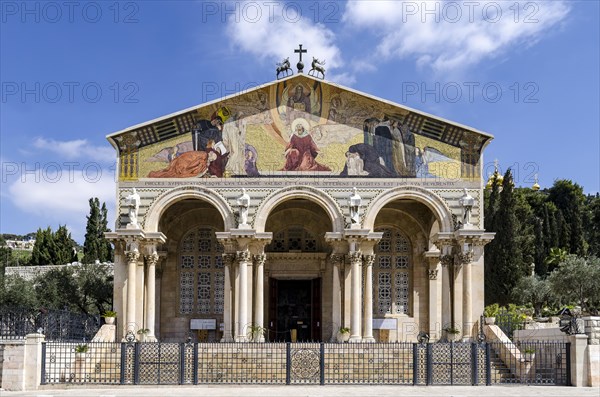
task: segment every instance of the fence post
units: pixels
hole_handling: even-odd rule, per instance
[[[418,383],[418,345],[417,343],[413,343],[413,371],[413,385],[417,385]]]
[[[491,348],[490,343],[486,342],[485,345],[486,350],[485,352],[486,372],[486,385],[489,386],[492,384],[491,377]]]
[[[471,351],[472,373],[472,384],[473,386],[478,385],[479,381],[478,376],[478,352],[477,345],[474,341],[471,345]]]
[[[198,384],[198,342],[194,343],[193,356],[193,380],[194,386]]]
[[[324,385],[325,383],[325,351],[324,344],[322,341],[320,344],[320,385]]]
[[[567,343],[566,344],[566,386],[572,386],[571,371],[571,343],[569,342]]]
[[[121,356],[120,363],[121,361],[120,368],[120,384],[125,384],[125,376],[126,356],[126,344],[122,342],[121,343]]]
[[[41,361],[41,385],[45,385],[47,383],[46,380],[46,341],[42,342]]]
[[[185,361],[186,355],[186,347],[185,343],[180,343],[180,372],[179,377],[180,375],[180,380],[179,384],[181,385],[185,384],[185,367],[186,359]]]
[[[428,343],[427,346],[426,362],[427,374],[426,381],[426,385],[431,385],[432,381],[432,367],[431,363],[432,359],[432,353],[431,349],[432,347],[430,343]]]
[[[133,383],[136,385],[140,384],[139,383],[139,356],[140,344],[139,342],[135,342],[134,355],[134,376]]]
[[[291,380],[291,373],[290,375],[291,369],[291,343],[287,341],[286,346],[286,385],[289,385]]]

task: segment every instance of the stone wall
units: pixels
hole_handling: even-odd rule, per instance
[[[583,317],[584,325],[584,331],[587,336],[588,334],[588,345],[600,345],[600,316],[591,316],[589,317]]]
[[[80,267],[82,264],[78,262],[74,262],[70,264],[60,265],[32,266],[11,266],[5,268],[5,275],[8,276],[14,275],[19,276],[24,279],[30,281],[34,279],[38,276],[46,273],[52,270],[56,270],[61,269],[65,267]],[[103,265],[108,266],[112,272],[113,267],[113,263],[102,263]]]

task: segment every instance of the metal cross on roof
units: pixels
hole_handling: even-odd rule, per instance
[[[304,63],[303,65],[302,58],[302,54],[307,52],[307,50],[306,49],[302,49],[302,44],[299,44],[299,49],[295,49],[294,51],[295,53],[299,53],[299,62],[297,63],[298,73],[303,73]]]

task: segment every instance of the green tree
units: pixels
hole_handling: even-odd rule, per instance
[[[548,269],[548,271],[552,271],[556,268],[567,259],[568,253],[565,249],[554,247],[550,249],[550,253],[546,258],[544,262]]]
[[[549,190],[548,200],[554,203],[559,210],[561,211],[565,221],[563,226],[568,225],[569,233],[568,239],[562,243],[566,243],[565,247],[571,254],[581,255],[585,255],[586,248],[583,232],[582,209],[585,198],[582,187],[577,184],[569,180],[557,180]]]
[[[66,225],[60,226],[54,235],[54,240],[56,245],[55,260],[58,264],[65,264],[73,262],[77,260],[75,246],[76,248],[76,242],[72,239],[71,234],[66,227]]]
[[[104,262],[112,261],[113,256],[112,247],[108,241],[104,238],[104,232],[110,231],[107,226],[107,211],[104,202],[101,208],[98,198],[89,198],[90,213],[87,217],[86,231],[83,251],[84,255],[83,260],[84,263],[93,263],[97,260]]]
[[[554,293],[560,300],[560,304],[568,304],[575,303],[580,305],[583,310],[588,310],[600,303],[600,285],[597,280],[600,280],[600,259],[596,257],[585,258],[572,255],[568,255],[564,261],[549,275],[548,279]]]
[[[519,278],[526,275],[529,265],[524,263],[521,246],[525,241],[520,241],[519,232],[521,226],[517,217],[517,199],[514,193],[514,187],[511,170],[509,168],[504,176],[497,209],[491,231],[496,231],[495,239],[486,247],[486,261],[485,284],[486,304],[497,303],[504,305],[508,303],[510,298],[510,293]]]
[[[12,275],[4,277],[4,282],[0,284],[0,306],[9,307],[20,307],[26,309],[35,309],[39,308],[39,302],[38,297],[35,291],[34,282],[23,279],[22,277]]]
[[[55,254],[57,249],[54,239],[54,235],[50,227],[43,229],[38,229],[36,236],[36,241],[33,248],[30,261],[30,265],[35,266],[55,265],[61,263],[55,263],[56,258]]]
[[[536,275],[529,276],[523,277],[518,281],[513,289],[512,294],[514,302],[521,304],[526,304],[531,305],[534,309],[534,316],[540,316],[544,306],[553,296],[551,287],[549,281],[546,280]]]
[[[600,257],[600,194],[598,193],[595,195],[587,195],[584,211],[584,235],[588,245],[588,254],[595,256]]]

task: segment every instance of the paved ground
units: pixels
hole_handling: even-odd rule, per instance
[[[509,396],[513,397],[528,396],[558,397],[575,396],[596,397],[600,396],[600,388],[583,388],[548,386],[491,386],[487,387],[435,386],[428,387],[398,386],[239,386],[235,385],[225,386],[214,386],[201,385],[192,387],[186,386],[126,386],[104,387],[45,387],[41,390],[29,392],[16,392],[0,391],[0,396],[5,397],[29,396],[34,397],[51,397],[58,396],[81,397],[156,397],[204,396],[211,397],[240,396],[247,397],[305,397],[309,396],[326,397],[388,397],[436,396],[459,397]]]

